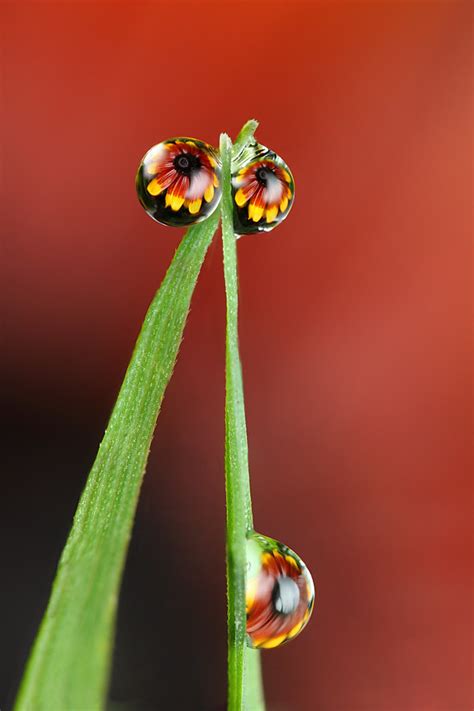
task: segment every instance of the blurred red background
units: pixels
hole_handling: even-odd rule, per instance
[[[134,175],[140,158],[151,145],[172,135],[194,135],[217,145],[220,130],[234,134],[248,117],[260,119],[259,139],[285,157],[296,177],[296,201],[289,219],[270,235],[246,237],[239,242],[242,346],[255,517],[258,529],[287,543],[302,555],[316,578],[317,598],[315,618],[297,641],[263,655],[269,711],[465,711],[472,707],[471,674],[470,298],[472,6],[467,2],[256,2],[251,3],[33,2],[3,3],[3,114],[2,121],[5,327],[2,353],[8,441],[2,491],[2,622],[1,707],[10,704],[47,598],[57,559],[147,307],[171,259],[181,233],[159,226],[146,216],[134,194]],[[219,709],[226,703],[223,449],[224,361],[224,301],[220,243],[215,239],[200,277],[178,364],[159,419],[123,585],[111,695],[115,709]]]

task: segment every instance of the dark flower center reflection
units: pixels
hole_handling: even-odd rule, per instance
[[[260,168],[256,171],[255,175],[260,184],[264,186],[266,186],[268,178],[271,172],[268,169],[264,168]]]
[[[201,168],[201,163],[198,157],[191,154],[186,154],[182,153],[175,157],[173,162],[175,168],[180,174],[185,175],[189,175],[193,170],[197,170]]]

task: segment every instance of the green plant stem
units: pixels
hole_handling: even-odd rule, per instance
[[[210,218],[188,230],[147,313],[119,395],[75,515],[72,528],[60,560],[49,603],[30,656],[15,706],[15,711],[98,711],[103,708],[107,687],[119,588],[139,493],[155,425],[166,387],[172,374],[197,277],[218,223],[220,213],[218,209]]]
[[[233,228],[233,209],[231,191],[231,171],[232,145],[228,136],[222,133],[220,143],[222,166],[222,191],[221,207],[225,286],[227,308],[226,339],[225,469],[226,473],[228,627],[228,711],[240,711],[245,708],[255,711],[263,708],[258,651],[252,655],[247,655],[246,640],[245,579],[246,565],[246,536],[253,531],[253,522],[248,461],[248,449],[242,377],[238,340],[238,292],[236,239]],[[250,669],[251,685],[244,690],[244,681],[246,677],[246,662]]]
[[[244,708],[248,711],[265,711],[264,691],[262,678],[261,661],[261,651],[257,649],[252,649],[246,646],[245,657],[245,697]]]

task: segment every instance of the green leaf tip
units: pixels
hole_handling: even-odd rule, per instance
[[[259,123],[256,119],[251,119],[246,122],[240,131],[235,141],[232,149],[232,153],[235,158],[238,154],[239,155],[248,142],[252,140],[255,132],[258,127]]]

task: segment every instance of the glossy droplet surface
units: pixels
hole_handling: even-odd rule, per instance
[[[136,177],[136,187],[139,200],[148,214],[161,224],[180,227],[189,225],[203,220],[214,212],[219,203],[221,192],[221,170],[217,151],[207,143],[193,138],[180,137],[168,139],[150,148],[141,161]]]
[[[234,229],[237,235],[241,235],[272,230],[286,218],[293,204],[295,190],[293,177],[288,166],[277,154],[260,144],[253,142],[243,150],[241,154],[233,161],[232,190],[234,213]]]
[[[312,578],[306,566],[296,553],[280,542],[260,534],[255,533],[248,537],[247,544],[246,606],[247,614],[247,638],[249,646],[256,648],[271,648],[279,646],[297,636],[309,621],[313,609],[315,593]]]

